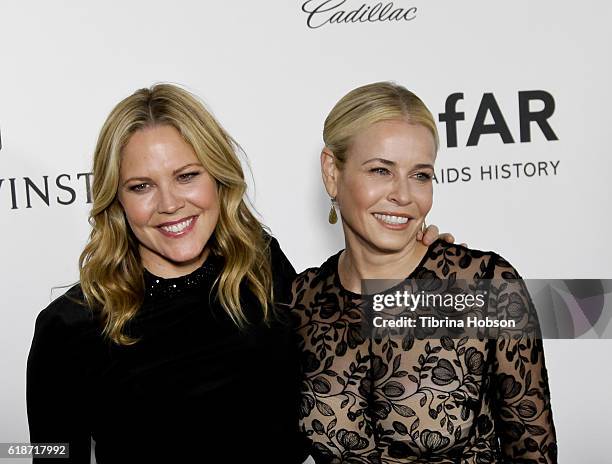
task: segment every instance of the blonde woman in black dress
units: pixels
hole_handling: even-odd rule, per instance
[[[418,97],[399,85],[382,82],[355,89],[339,100],[325,121],[321,167],[325,187],[332,200],[331,223],[339,210],[347,247],[320,266],[301,273],[294,282],[292,305],[302,350],[303,376],[300,426],[312,442],[312,453],[318,463],[526,463],[556,463],[557,450],[542,343],[537,319],[523,281],[513,267],[499,255],[438,241],[429,246],[415,240],[433,203],[432,181],[438,144],[436,127],[430,112]],[[368,297],[362,293],[362,279],[400,279],[399,288],[416,290],[420,281],[433,287],[453,283],[464,292],[487,285],[486,314],[515,321],[515,328],[484,332],[468,337],[419,337],[418,330],[399,332],[391,330],[364,331],[364,324],[370,324],[364,303]],[[466,215],[482,213],[479,209],[466,206]]]
[[[68,444],[70,457],[57,462],[89,463],[93,437],[97,463],[178,462],[256,462],[300,464],[306,458],[297,425],[298,363],[288,329],[273,304],[287,300],[294,270],[278,245],[248,208],[245,198],[246,184],[233,140],[196,97],[178,86],[161,83],[128,96],[114,107],[101,130],[94,157],[93,205],[90,217],[91,236],[80,258],[80,283],[46,307],[38,317],[27,369],[27,404],[31,442]]]

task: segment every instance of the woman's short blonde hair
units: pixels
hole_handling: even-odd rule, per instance
[[[87,306],[101,310],[105,320],[104,334],[118,344],[130,344],[136,341],[125,331],[126,323],[132,319],[144,300],[143,268],[138,251],[138,242],[131,230],[117,196],[122,151],[134,133],[147,127],[166,125],[174,127],[191,146],[199,160],[217,184],[220,212],[218,223],[208,243],[210,252],[223,258],[223,268],[217,280],[217,298],[234,322],[241,327],[249,322],[241,308],[240,285],[245,282],[262,306],[264,318],[268,319],[272,298],[272,282],[267,240],[262,226],[249,209],[245,202],[246,185],[241,164],[236,154],[236,143],[194,95],[176,85],[159,84],[149,88],[140,89],[119,103],[111,112],[101,130],[94,155],[92,194],[93,204],[89,220],[92,228],[89,240],[79,259],[80,283]]]
[[[326,119],[324,125],[323,137],[325,145],[334,155],[337,165],[340,169],[346,161],[346,155],[354,136],[371,125],[380,121],[402,119],[414,124],[419,124],[427,128],[434,137],[436,152],[439,144],[437,129],[433,116],[429,110],[419,97],[404,87],[391,82],[377,82],[354,89],[340,99],[332,109]]]

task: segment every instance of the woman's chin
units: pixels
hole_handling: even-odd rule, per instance
[[[401,231],[401,233],[395,232],[384,231],[371,235],[370,239],[368,240],[373,248],[385,253],[400,253],[408,248],[412,248],[418,243],[416,239],[416,234],[409,231]]]
[[[186,268],[198,266],[202,263],[205,258],[206,254],[205,250],[200,247],[189,247],[189,248],[165,250],[159,254],[163,261],[164,261],[169,265],[175,268]]]
[[[201,250],[195,250],[193,251],[184,252],[180,253],[176,253],[170,256],[168,259],[178,266],[188,266],[198,264],[204,261],[205,253]]]
[[[371,242],[372,248],[382,253],[388,254],[392,254],[399,253],[415,245],[416,239],[408,241],[406,240],[382,240],[378,239]]]

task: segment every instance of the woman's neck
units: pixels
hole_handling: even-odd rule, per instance
[[[209,247],[205,247],[200,255],[189,261],[179,263],[173,262],[146,248],[141,245],[139,249],[142,263],[144,268],[152,274],[158,277],[166,279],[181,277],[190,274],[201,267],[206,260],[209,254]]]
[[[427,246],[415,240],[400,251],[388,253],[359,244],[353,244],[350,240],[346,240],[346,248],[339,258],[338,269],[340,280],[344,288],[355,293],[362,293],[361,285],[362,280],[373,279],[381,279],[397,281],[404,280],[418,265],[427,252]]]

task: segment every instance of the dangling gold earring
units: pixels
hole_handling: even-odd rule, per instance
[[[328,220],[330,224],[336,224],[338,219],[337,215],[336,208],[335,209],[336,202],[335,198],[331,198],[331,208],[328,216]]]

